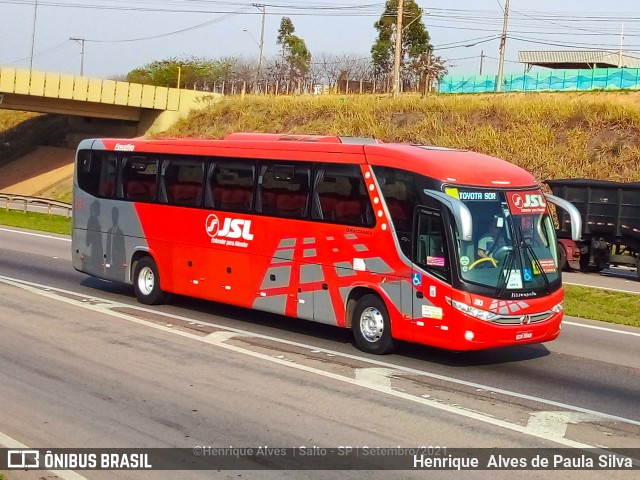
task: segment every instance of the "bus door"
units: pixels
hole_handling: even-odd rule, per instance
[[[428,338],[430,342],[440,338],[440,342],[436,341],[437,345],[446,344],[450,337],[450,307],[446,299],[451,297],[451,266],[444,219],[440,210],[426,207],[418,207],[414,219],[412,260],[414,265],[412,273],[412,317],[415,324],[415,341]]]

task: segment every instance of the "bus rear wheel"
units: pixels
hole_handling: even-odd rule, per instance
[[[395,348],[395,342],[391,335],[391,326],[388,312],[385,304],[381,298],[373,294],[367,294],[359,299],[354,309],[352,319],[352,328],[355,341],[357,346],[362,350],[366,352],[381,355],[391,353]]]
[[[146,256],[139,260],[136,264],[134,272],[134,279],[133,284],[136,297],[140,303],[148,305],[156,305],[166,302],[167,294],[160,289],[160,278],[156,264],[152,257]]]

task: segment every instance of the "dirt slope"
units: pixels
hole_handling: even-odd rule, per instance
[[[70,182],[73,174],[74,149],[43,146],[37,148],[25,156],[0,167],[0,192],[43,197],[56,198],[69,189]]]

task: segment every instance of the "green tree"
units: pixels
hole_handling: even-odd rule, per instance
[[[295,34],[295,28],[291,19],[287,17],[283,17],[278,31],[277,44],[281,46],[281,54],[284,61],[288,65],[289,75],[289,83],[291,87],[295,81],[302,81],[309,71],[311,60],[311,54],[306,45],[305,41]]]
[[[140,68],[134,69],[126,75],[126,82],[139,83],[157,86],[176,87],[178,80],[178,74],[180,71],[180,87],[185,88],[197,88],[201,89],[212,88],[214,84],[230,80],[237,60],[233,58],[225,58],[217,60],[209,60],[193,57],[180,59],[174,58],[152,62]]]
[[[401,70],[407,69],[426,52],[432,48],[430,44],[430,37],[422,21],[422,10],[417,4],[415,0],[405,0],[403,10],[403,20],[401,58]],[[377,74],[382,75],[389,75],[393,70],[397,30],[396,25],[397,18],[398,0],[387,0],[384,12],[374,26],[378,32],[378,36],[371,49],[372,61]]]

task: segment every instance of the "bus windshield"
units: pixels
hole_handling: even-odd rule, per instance
[[[469,208],[473,218],[473,237],[468,241],[458,240],[459,270],[462,279],[472,283],[495,288],[498,298],[505,292],[530,291],[547,287],[559,280],[557,249],[553,222],[547,210],[544,198],[540,191],[522,192],[510,192],[464,188],[448,189],[448,193],[457,193],[458,198]]]

